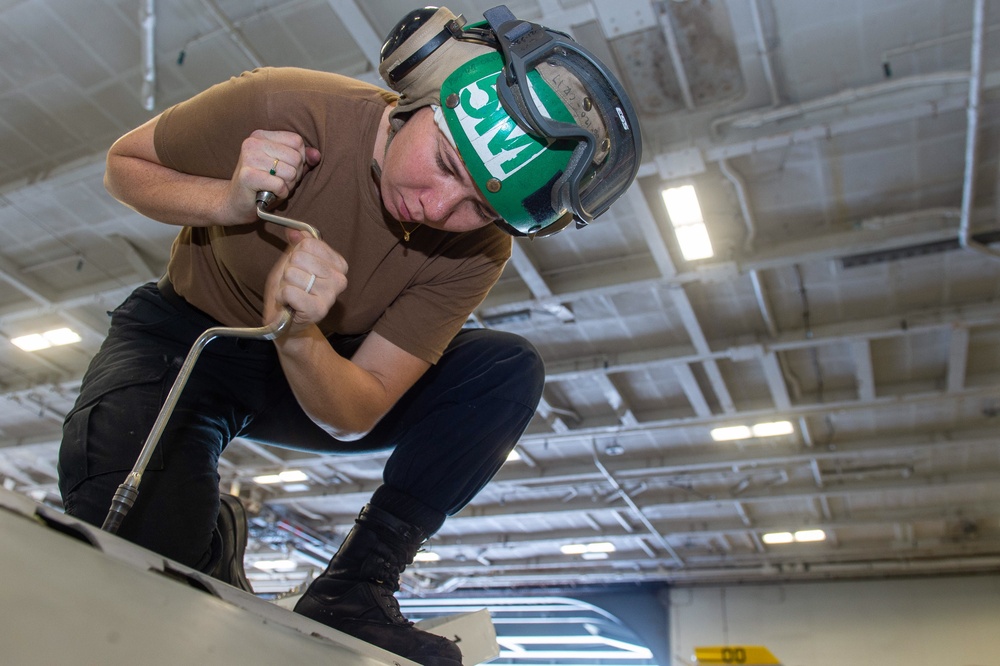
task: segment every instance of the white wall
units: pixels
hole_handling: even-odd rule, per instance
[[[1000,666],[1000,575],[990,576],[849,582],[802,583],[781,585],[690,588],[675,588],[670,591],[670,612],[672,665],[679,666],[692,663],[693,647],[708,645],[766,645],[785,666]]]

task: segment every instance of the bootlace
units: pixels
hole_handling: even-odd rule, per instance
[[[406,626],[413,626],[414,623],[406,618],[402,613],[397,600],[390,589],[386,586],[378,585],[378,592],[383,600],[385,610],[387,610],[395,621]]]

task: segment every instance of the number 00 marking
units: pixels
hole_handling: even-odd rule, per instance
[[[747,658],[746,652],[744,648],[739,647],[735,648],[722,648],[722,662],[729,664],[742,664],[746,662]]]

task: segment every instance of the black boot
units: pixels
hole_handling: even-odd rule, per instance
[[[361,512],[353,528],[323,574],[313,581],[295,607],[296,612],[350,635],[426,666],[461,666],[461,651],[455,643],[444,638],[418,629],[403,616],[393,593],[399,590],[399,575],[412,561],[417,551],[429,536],[421,530],[399,519],[385,511],[369,504]]]
[[[253,593],[253,589],[245,574],[244,559],[248,538],[248,523],[246,511],[238,497],[221,493],[219,514],[212,544],[214,564],[208,574],[215,578],[245,591]]]

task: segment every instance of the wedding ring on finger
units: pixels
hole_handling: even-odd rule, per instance
[[[279,161],[276,157],[269,172],[272,176],[276,175],[276,169],[278,165]]]
[[[315,283],[317,278],[315,274],[310,274],[310,278],[308,283],[305,289],[305,294],[310,294],[313,287]]]

